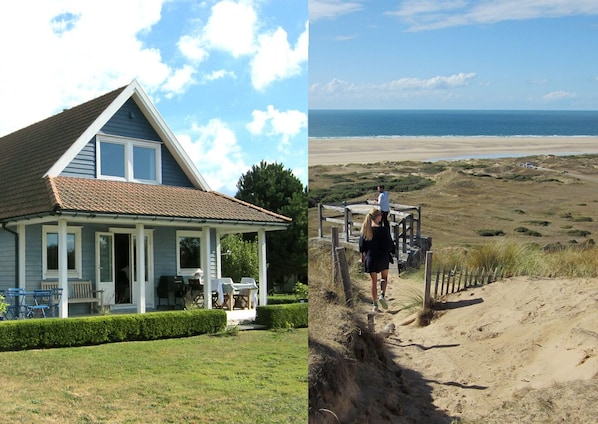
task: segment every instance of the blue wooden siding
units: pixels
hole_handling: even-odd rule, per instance
[[[5,289],[16,286],[16,275],[15,250],[16,246],[15,235],[6,231],[0,227],[0,289]]]
[[[104,126],[101,131],[106,134],[135,138],[151,141],[156,141],[161,142],[160,138],[149,122],[145,117],[133,99],[129,99],[111,118]]]
[[[105,134],[127,137],[149,141],[161,142],[162,141],[133,99],[129,99],[112,117],[101,130]],[[94,136],[64,170],[60,175],[64,176],[90,178],[96,178],[96,140]],[[164,144],[161,148],[162,164],[162,184],[171,186],[194,187]]]
[[[92,178],[96,178],[96,169],[95,165],[96,159],[96,149],[95,136],[94,138],[88,143],[86,145],[61,173],[61,176]]]
[[[176,228],[168,227],[163,227],[161,228],[156,228],[154,232],[154,270],[155,286],[157,287],[160,276],[165,275],[176,275],[177,271],[177,247]]]
[[[185,174],[172,155],[164,145],[162,145],[161,153],[162,159],[162,184],[165,185],[183,187],[193,188],[194,186]]]

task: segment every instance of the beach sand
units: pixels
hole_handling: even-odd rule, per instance
[[[374,137],[352,138],[309,138],[309,166],[355,163],[373,163],[383,161],[425,161],[452,160],[472,158],[485,158],[514,157],[549,154],[558,155],[569,155],[587,153],[598,153],[598,136],[556,137],[447,137]]]

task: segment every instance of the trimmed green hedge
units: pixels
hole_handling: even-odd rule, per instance
[[[256,310],[256,315],[255,324],[263,325],[270,329],[291,328],[300,328],[308,326],[308,303],[294,303],[292,304],[285,304],[258,306]]]
[[[287,304],[298,303],[297,296],[293,294],[278,294],[276,295],[268,296],[267,300],[267,304],[270,305]]]
[[[130,314],[72,318],[64,319],[39,319],[8,321],[0,323],[0,351],[91,345],[125,341],[152,340],[166,338],[186,337],[202,334],[212,334],[225,330],[227,323],[226,311],[216,310],[195,309],[187,311],[154,312],[142,314]]]

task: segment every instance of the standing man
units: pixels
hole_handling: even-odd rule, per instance
[[[377,188],[379,194],[377,200],[375,201],[382,213],[382,226],[387,228],[391,228],[388,221],[388,216],[390,208],[389,201],[389,197],[388,192],[384,190],[384,185],[379,185]]]

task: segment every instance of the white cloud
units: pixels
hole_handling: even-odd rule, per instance
[[[289,144],[291,138],[299,134],[301,130],[307,127],[307,115],[301,111],[293,110],[282,112],[269,105],[266,111],[256,110],[252,112],[253,121],[246,125],[247,130],[252,134],[258,136],[265,136],[275,138],[279,141],[278,148],[281,151],[285,151]]]
[[[275,80],[284,79],[297,75],[301,73],[301,64],[307,61],[308,53],[308,27],[306,23],[306,28],[299,38],[295,48],[291,48],[287,39],[287,34],[282,28],[278,28],[273,34],[264,34],[260,36],[258,42],[259,46],[258,51],[251,61],[252,75],[253,86],[260,91]]]
[[[326,18],[331,19],[347,14],[362,10],[364,6],[359,2],[355,1],[333,0],[308,0],[309,12],[309,18],[311,22]]]
[[[307,62],[308,52],[308,24],[305,25],[305,31],[299,36],[295,46],[291,47],[287,38],[287,32],[280,27],[273,31],[266,31],[261,29],[258,14],[252,2],[248,0],[233,1],[225,0],[218,3],[212,7],[210,17],[204,26],[196,30],[195,34],[182,36],[179,40],[178,47],[184,57],[196,66],[207,61],[212,51],[219,51],[228,54],[237,59],[245,58],[250,60],[252,82],[255,89],[262,90],[275,81],[289,78],[301,73],[301,66]],[[202,80],[209,81],[209,77],[205,76]],[[212,73],[207,75],[216,75]]]
[[[225,192],[226,194],[233,195],[232,191],[242,174],[251,168],[244,161],[242,152],[234,132],[226,123],[218,119],[212,119],[205,125],[201,126],[194,124],[190,130],[190,134],[178,134],[177,138],[205,179],[212,190]]]
[[[156,92],[171,75],[171,69],[163,62],[159,50],[145,48],[139,37],[160,20],[163,0],[153,0],[86,2],[71,0],[64,1],[4,2],[0,3],[0,39],[5,40],[0,46],[0,55],[5,65],[1,71],[0,98],[12,100],[0,104],[0,134],[6,133],[46,117],[60,110],[93,98],[137,78],[148,92]],[[64,80],[69,81],[69,90],[64,90]]]
[[[190,35],[183,35],[177,43],[177,46],[183,55],[185,57],[189,60],[197,64],[202,62],[210,55],[206,49],[201,43],[201,38],[197,38]]]
[[[217,70],[205,75],[202,79],[202,82],[205,83],[221,79],[227,77],[235,78],[236,77],[235,73],[231,71],[221,70]]]
[[[242,55],[251,54],[254,50],[254,40],[257,21],[257,15],[251,3],[245,1],[233,2],[235,1],[224,0],[212,7],[212,14],[203,30],[203,38],[207,45],[212,48],[226,51],[234,57]]]
[[[424,90],[447,89],[465,86],[468,85],[471,80],[475,78],[476,73],[460,73],[448,76],[436,76],[428,79],[414,78],[403,78],[386,83],[375,87],[376,89],[401,90]]]
[[[559,90],[548,93],[542,97],[545,100],[551,101],[567,99],[575,98],[577,94]]]
[[[204,26],[197,29],[194,34],[185,35],[180,38],[178,45],[181,52],[186,58],[195,62],[203,62],[209,55],[211,50],[218,50],[229,54],[236,58],[242,56],[253,54],[256,50],[255,43],[258,21],[258,17],[251,2],[242,0],[237,2],[229,0],[224,0],[215,4],[211,9],[211,14]],[[201,25],[200,20],[196,24]]]
[[[310,93],[325,95],[337,93],[342,92],[352,92],[357,90],[357,86],[355,84],[339,79],[333,78],[331,81],[325,84],[316,83],[311,85],[310,89]]]
[[[172,97],[176,94],[183,94],[187,89],[190,86],[195,82],[193,78],[195,71],[192,67],[188,65],[184,65],[181,69],[176,70],[168,79],[162,87],[168,94],[165,96],[168,98]]]
[[[403,78],[379,84],[362,84],[360,85],[337,79],[334,79],[325,84],[313,84],[310,88],[310,94],[325,96],[333,96],[339,94],[362,94],[380,92],[388,94],[394,92],[448,90],[467,86],[476,77],[476,73],[460,73],[447,76],[437,76],[429,78]]]
[[[593,0],[571,0],[567,1],[549,0],[536,0],[532,1],[510,0],[426,0],[417,2],[401,2],[397,9],[387,14],[396,16],[410,25],[410,31],[430,30],[465,25],[489,24],[502,21],[535,19],[540,18],[551,18],[581,15],[598,15],[598,3]]]

